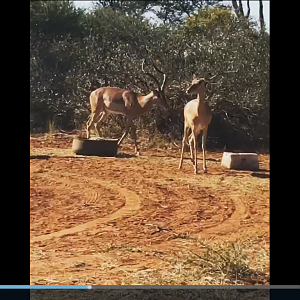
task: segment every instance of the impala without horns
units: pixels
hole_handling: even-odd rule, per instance
[[[212,114],[211,110],[209,106],[205,101],[205,93],[208,82],[205,78],[198,78],[194,75],[191,85],[187,89],[187,94],[196,94],[197,98],[190,101],[185,105],[184,110],[184,133],[182,143],[181,156],[179,165],[179,169],[181,169],[182,165],[184,149],[185,144],[189,141],[191,160],[193,164],[194,168],[194,173],[197,174],[198,173],[197,162],[197,137],[202,130],[202,139],[203,161],[203,169],[205,173],[207,172],[206,159],[206,140],[208,127],[210,123],[212,118]],[[189,128],[192,132],[188,138],[188,134]],[[216,75],[210,78],[210,79],[214,78]]]
[[[156,106],[164,108],[168,108],[164,92],[166,85],[166,74],[163,72],[152,62],[153,68],[163,76],[162,83],[160,84],[157,78],[153,74],[149,73],[144,70],[144,59],[142,65],[142,71],[152,79],[153,79],[158,88],[153,90],[146,95],[142,95],[130,90],[113,87],[101,87],[91,92],[90,97],[91,113],[88,118],[86,131],[88,140],[90,137],[90,131],[93,124],[97,133],[100,138],[100,124],[112,114],[118,114],[126,116],[127,119],[124,133],[118,142],[118,145],[120,145],[129,132],[130,128],[135,147],[135,153],[139,156],[139,151],[136,133],[136,127],[133,122],[136,117],[142,114],[149,112],[152,108]]]

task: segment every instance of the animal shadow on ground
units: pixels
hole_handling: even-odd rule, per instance
[[[172,155],[173,154],[163,155],[156,155],[158,154],[153,155],[151,154],[152,157],[170,158],[174,158],[179,160],[180,158],[180,156]],[[207,161],[220,162],[221,160],[222,159],[206,158]],[[191,160],[190,157],[184,157],[184,160]],[[201,161],[202,159],[201,157],[197,157],[197,161]]]
[[[50,156],[48,155],[30,155],[30,159],[46,159],[46,160],[50,159]]]
[[[261,178],[270,178],[270,174],[258,173],[253,172],[251,175],[251,176]]]
[[[116,156],[116,158],[131,158],[138,157],[136,155],[124,153],[118,153]]]
[[[268,169],[264,169],[260,168],[257,172],[270,172],[270,170]]]
[[[82,160],[87,159],[93,156],[79,156],[63,155],[50,155],[52,156],[46,155],[30,155],[30,159],[45,159],[47,160],[51,158],[52,159],[77,159]]]

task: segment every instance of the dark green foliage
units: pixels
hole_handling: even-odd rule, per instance
[[[171,109],[166,112],[156,110],[137,118],[139,129],[152,133],[159,132],[167,139],[181,139],[183,128],[183,106],[192,98],[184,93],[194,74],[201,75],[208,73],[215,76],[207,92],[208,101],[213,109],[214,116],[208,134],[208,147],[222,147],[226,145],[227,149],[258,148],[269,148],[269,35],[257,31],[248,19],[238,19],[227,9],[216,6],[204,8],[203,4],[209,1],[182,1],[182,3],[194,3],[200,6],[199,13],[186,19],[179,15],[180,22],[170,21],[158,26],[152,25],[142,17],[143,13],[151,8],[154,1],[140,1],[147,4],[144,8],[122,0],[122,8],[113,9],[109,3],[116,3],[121,1],[104,1],[90,13],[76,9],[72,3],[67,1],[30,1],[30,87],[31,131],[46,130],[50,120],[63,129],[79,128],[84,124],[89,113],[89,92],[98,87],[108,85],[131,89],[143,93],[150,92],[148,87],[155,86],[141,70],[142,59],[149,56],[169,75],[166,96]],[[112,117],[120,132],[125,121],[120,117]],[[160,77],[151,67],[147,66],[152,73]],[[179,4],[175,2],[172,8],[176,10]]]

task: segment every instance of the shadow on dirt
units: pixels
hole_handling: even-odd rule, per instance
[[[260,169],[256,172],[270,172],[270,170],[268,169]]]
[[[251,176],[261,178],[270,178],[270,174],[258,173],[252,173]]]
[[[173,158],[178,159],[179,162],[180,159],[180,155],[174,155],[170,154],[166,155],[156,155],[158,154],[154,155],[150,154],[149,157],[153,157],[168,158]],[[207,158],[206,157],[206,161],[221,162],[221,159]],[[202,158],[198,156],[197,159],[197,161],[202,161]],[[184,160],[191,160],[190,157],[184,157]]]
[[[46,159],[46,160],[50,159],[50,156],[48,155],[30,155],[30,159]]]
[[[117,154],[116,158],[135,158],[138,156],[131,154],[124,153],[120,153],[118,154]]]

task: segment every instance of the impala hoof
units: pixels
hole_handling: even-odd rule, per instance
[[[204,169],[204,173],[207,173],[207,169]]]

